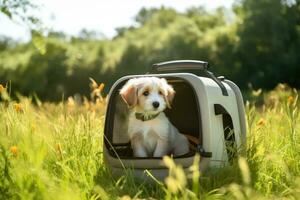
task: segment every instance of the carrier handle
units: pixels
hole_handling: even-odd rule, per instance
[[[225,87],[221,80],[216,77],[212,72],[208,71],[208,62],[196,60],[176,60],[174,61],[170,61],[153,64],[151,72],[153,73],[168,72],[184,70],[199,70],[203,71],[206,75],[208,77],[215,81],[216,83],[220,88],[222,92],[223,96],[228,96],[228,92]]]
[[[207,70],[208,68],[208,62],[195,60],[177,60],[173,61],[169,61],[153,64],[152,68],[152,72],[160,72],[168,71],[187,70]]]

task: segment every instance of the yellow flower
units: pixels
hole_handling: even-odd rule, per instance
[[[293,96],[289,96],[287,102],[288,100],[288,105],[292,105],[293,104],[295,100]]]
[[[259,90],[254,90],[252,91],[252,95],[256,97],[260,96],[261,92],[262,94],[262,89],[257,89]]]
[[[101,94],[103,90],[105,85],[102,83],[98,86],[98,87],[93,89],[92,94],[93,99],[95,97],[101,97]]]
[[[21,103],[14,103],[13,105],[15,110],[18,112],[22,112],[23,110]]]
[[[18,154],[18,147],[17,146],[13,146],[10,148],[10,152],[15,156],[19,155]]]
[[[88,100],[85,98],[84,97],[84,101],[83,104],[86,110],[87,108],[87,111],[90,107],[90,104]]]
[[[7,89],[1,84],[0,85],[0,93],[1,93]]]
[[[89,78],[91,82],[90,86],[92,89],[96,89],[98,86],[97,82],[95,80],[91,78]]]
[[[74,97],[68,97],[67,104],[68,107],[71,108],[75,107],[75,103],[76,104],[74,99],[72,98]]]
[[[101,83],[98,88],[100,92],[101,93],[104,88],[105,84],[104,86],[104,83]]]
[[[92,92],[92,96],[93,98],[98,96],[99,97],[100,96],[100,92],[98,88],[94,89]]]
[[[282,90],[282,91],[286,89],[287,87],[287,85],[282,83],[280,83],[277,85],[277,89]]]
[[[259,126],[264,126],[266,124],[266,120],[264,118],[260,118],[257,124]]]

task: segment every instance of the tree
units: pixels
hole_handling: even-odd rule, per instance
[[[158,12],[159,9],[155,8],[148,9],[144,8],[142,8],[135,17],[135,21],[140,25],[144,25],[153,15],[154,14],[157,12]]]
[[[21,21],[27,25],[28,26],[32,28],[38,24],[39,23],[39,19],[29,13],[30,10],[35,9],[38,7],[38,6],[30,2],[30,0],[0,0],[0,13],[4,14],[5,15],[10,19],[14,21]]]
[[[300,44],[300,30],[297,28],[300,22],[300,9],[299,0],[295,1],[269,0],[262,0],[258,1],[252,0],[242,0],[240,5],[236,9],[238,15],[241,23],[238,27],[238,35],[240,39],[237,58],[239,59],[242,65],[241,74],[242,76],[240,82],[243,78],[258,87],[263,87],[272,88],[279,82],[287,82],[293,86],[300,86],[299,78],[297,77],[300,72],[299,66],[300,62],[297,52],[299,52]]]

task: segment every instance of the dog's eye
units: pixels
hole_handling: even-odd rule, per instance
[[[149,95],[149,91],[144,91],[143,94],[144,96],[148,96]]]
[[[163,95],[162,91],[159,91],[159,95]]]

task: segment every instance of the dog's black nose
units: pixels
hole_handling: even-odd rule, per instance
[[[158,104],[160,103],[156,101],[152,103],[152,104],[154,108],[158,108],[160,104]]]

